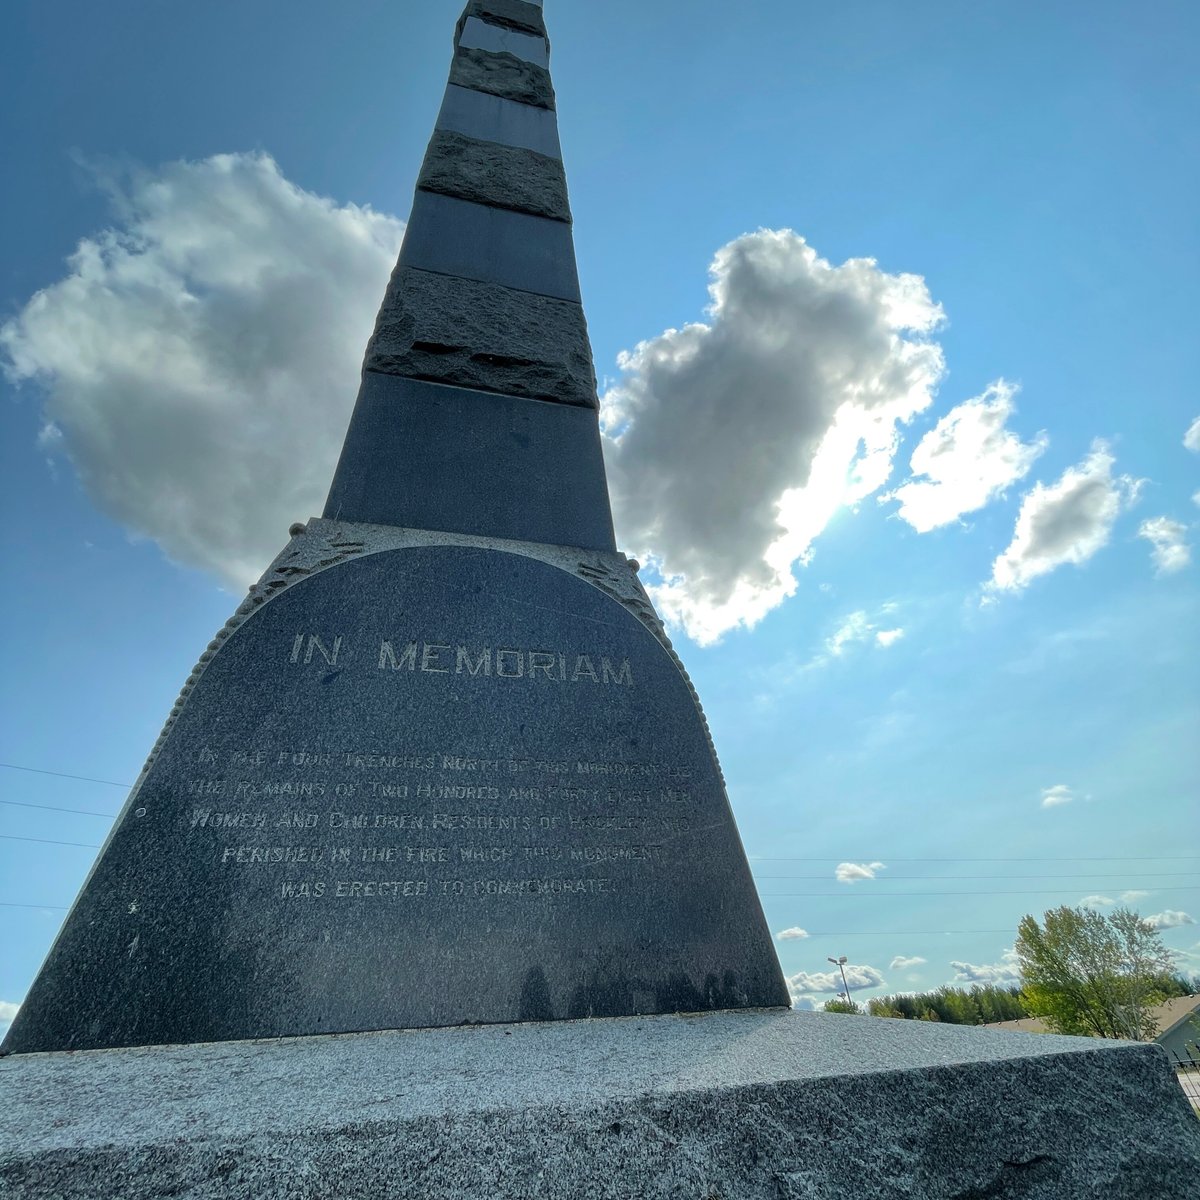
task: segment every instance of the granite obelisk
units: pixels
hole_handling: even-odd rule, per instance
[[[449,83],[419,181],[404,244],[365,357],[362,385],[323,517],[294,528],[291,541],[200,659],[5,1042],[5,1052],[48,1051],[528,1020],[782,1006],[789,1002],[697,699],[630,561],[616,551],[603,465],[593,365],[580,297],[541,5],[524,0],[472,0],[458,25]]]

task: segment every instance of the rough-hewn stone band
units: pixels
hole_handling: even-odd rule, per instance
[[[595,408],[597,404],[595,379],[585,319],[581,305],[497,285],[403,267],[393,274],[364,363],[366,370],[526,398]]]
[[[547,36],[541,7],[519,0],[471,0],[459,21],[456,31],[456,36],[460,35],[463,26],[469,17],[476,17],[490,23],[523,32]]]
[[[571,220],[564,169],[560,160],[529,150],[476,139],[455,132],[440,130],[435,132],[427,151],[418,184],[424,190],[564,221]]]
[[[471,17],[465,24],[456,44],[458,49],[469,48],[478,49],[493,53],[510,53],[522,60],[549,69],[549,47],[545,38],[539,35],[533,35],[504,26],[496,25]]]
[[[492,53],[471,48],[459,48],[453,59],[449,79],[451,84],[481,91],[519,102],[549,109],[555,108],[555,96],[549,72],[534,64],[526,62],[509,53]]]

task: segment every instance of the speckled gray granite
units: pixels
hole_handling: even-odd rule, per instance
[[[482,50],[463,47],[457,50],[453,60],[449,80],[450,84],[483,91],[519,102],[551,109],[555,107],[555,97],[549,71],[506,53],[492,53]]]
[[[448,85],[436,126],[480,139],[533,150],[545,155],[562,158],[555,111],[510,101],[481,91]]]
[[[584,313],[581,305],[498,285],[413,269],[401,269],[394,274],[366,355],[365,368],[369,371],[398,375],[526,398],[597,408],[596,385]]]
[[[26,1056],[0,1061],[0,1189],[8,1200],[133,1200],[169,1196],[182,1200],[384,1200],[502,1200],[510,1197],[583,1200],[834,1200],[1195,1200],[1200,1172],[1200,1131],[1158,1048],[919,1023],[775,1011],[353,1035],[286,1041]]]
[[[549,403],[367,370],[364,374],[343,450],[323,515],[329,519],[419,528],[596,549],[615,549],[596,410],[577,404]]]
[[[581,298],[570,224],[560,221],[419,189],[415,193],[398,265],[497,284],[577,303]]]
[[[565,175],[561,160],[525,149],[472,138],[456,132],[438,130],[429,143],[417,187],[480,203],[495,205],[566,222],[571,220]]]
[[[470,0],[459,23],[459,33],[468,18],[475,17],[493,24],[528,33],[545,35],[546,31],[541,7],[520,0]]]

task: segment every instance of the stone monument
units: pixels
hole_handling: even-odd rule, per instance
[[[788,1005],[788,998],[697,699],[630,561],[616,551],[601,451],[595,376],[579,290],[542,9],[523,0],[472,0],[457,27],[451,77],[420,176],[401,253],[365,356],[362,385],[323,517],[302,527],[201,658],[3,1046],[13,1053],[405,1028]]]
[[[12,1197],[455,1197],[812,1197],[851,1193],[892,1197],[1173,1198],[1196,1194],[1197,1126],[1157,1049],[792,1012],[697,698],[630,561],[616,550],[601,454],[595,382],[579,291],[541,5],[523,0],[471,0],[458,26],[449,83],[421,174],[402,250],[366,353],[362,384],[324,515],[302,526],[200,659],[5,1042],[0,1070],[0,1183]]]

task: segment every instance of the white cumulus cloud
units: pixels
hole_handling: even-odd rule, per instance
[[[910,459],[911,479],[879,499],[900,501],[897,515],[922,533],[953,522],[963,514],[976,511],[998,497],[1027,474],[1049,442],[1044,432],[1026,443],[1005,427],[1014,410],[1016,387],[1002,379],[992,383],[981,395],[952,408],[919,442]]]
[[[617,530],[623,546],[656,569],[662,580],[654,593],[662,612],[700,642],[711,642],[733,627],[751,626],[795,590],[794,568],[835,513],[880,489],[890,474],[898,427],[929,406],[945,368],[940,346],[929,338],[944,317],[919,275],[886,273],[872,259],[852,259],[834,267],[791,230],[759,230],[724,245],[712,260],[707,321],[667,330],[620,355],[621,378],[604,396],[603,419]]]
[[[875,637],[876,643],[884,648],[889,647],[904,637],[906,631],[902,628],[896,628],[888,630],[880,630],[876,632]]]
[[[879,870],[885,869],[885,863],[877,861],[870,863],[841,862],[835,869],[835,878],[838,882],[851,884],[860,880],[874,879]]]
[[[1131,889],[1121,893],[1120,900],[1125,903],[1133,903],[1142,900],[1148,896],[1149,892],[1143,890]]]
[[[918,956],[909,956],[897,955],[890,961],[890,969],[906,969],[926,963],[928,959]]]
[[[1021,979],[1019,961],[1013,947],[1004,952],[999,962],[988,964],[974,964],[953,959],[950,964],[955,970],[954,983],[968,983],[1006,985],[1020,983]]]
[[[794,996],[804,993],[836,993],[843,990],[841,971],[835,971],[810,973],[800,972],[788,978],[787,983]],[[846,964],[845,969],[846,982],[852,992],[857,989],[862,989],[883,986],[885,981],[880,971],[873,967],[865,965],[861,966]]]
[[[805,929],[798,927],[791,927],[775,933],[776,938],[781,941],[807,939],[810,935]]]
[[[1023,497],[1011,545],[994,561],[991,581],[987,585],[990,592],[1022,590],[1035,579],[1065,564],[1082,564],[1107,543],[1117,517],[1135,498],[1139,484],[1128,476],[1113,477],[1112,470],[1115,460],[1104,443],[1097,441],[1084,461],[1067,469],[1057,481],[1050,485],[1038,484]]]
[[[1113,906],[1116,902],[1113,898],[1102,895],[1094,894],[1082,898],[1079,903],[1080,907],[1096,909]]]
[[[1196,453],[1200,453],[1200,416],[1197,416],[1192,422],[1184,435],[1183,442],[1185,448]]]
[[[16,382],[34,381],[44,394],[43,450],[68,454],[92,500],[134,533],[154,539],[172,560],[209,570],[239,589],[252,581],[285,543],[289,524],[320,512],[353,405],[362,355],[402,236],[402,222],[356,205],[340,205],[295,186],[265,154],[226,154],[110,179],[117,219],[114,227],[80,242],[64,278],[37,293],[0,331],[6,373]]]
[[[0,1000],[0,1034],[5,1033],[12,1021],[16,1016],[20,1006],[16,1003]]]
[[[1064,784],[1057,784],[1043,790],[1041,800],[1041,807],[1046,808],[1060,806],[1070,803],[1076,798],[1074,793],[1070,787]]]
[[[1151,553],[1157,575],[1162,575],[1174,573],[1186,567],[1190,561],[1190,547],[1185,540],[1187,528],[1184,524],[1164,516],[1159,516],[1142,521],[1137,535],[1151,543]]]
[[[1153,928],[1157,930],[1165,930],[1189,925],[1196,924],[1196,919],[1186,912],[1178,910],[1168,910],[1145,917],[1144,920]]]

